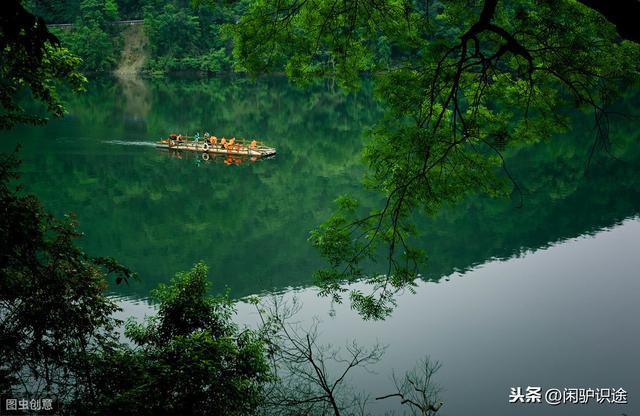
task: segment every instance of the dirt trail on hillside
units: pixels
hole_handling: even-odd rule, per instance
[[[148,40],[145,34],[143,25],[130,25],[123,31],[124,43],[119,64],[114,73],[122,88],[122,96],[125,101],[125,113],[129,121],[135,124],[145,119],[150,110],[151,102],[147,84],[140,75],[148,57]]]
[[[129,76],[140,73],[146,61],[148,54],[147,45],[148,47],[148,40],[145,34],[143,25],[130,25],[123,31],[124,41],[124,46],[121,55],[120,61],[117,68],[114,72],[119,77],[128,75]]]

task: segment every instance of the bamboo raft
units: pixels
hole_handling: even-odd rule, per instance
[[[202,153],[205,154],[211,153],[238,156],[246,156],[252,158],[260,158],[272,156],[276,154],[276,149],[268,146],[261,142],[255,140],[249,141],[241,139],[237,141],[234,137],[228,141],[223,137],[220,141],[214,136],[208,136],[206,133],[202,139],[197,135],[194,137],[171,134],[169,138],[156,142],[156,147],[173,150],[182,150]]]

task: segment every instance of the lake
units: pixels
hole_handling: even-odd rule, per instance
[[[509,166],[523,192],[504,199],[475,194],[429,218],[416,218],[429,259],[415,293],[400,293],[396,310],[386,321],[364,321],[346,304],[338,305],[316,295],[311,274],[325,264],[307,241],[310,231],[331,214],[335,197],[348,192],[374,204],[380,197],[367,194],[359,185],[365,169],[360,158],[367,131],[383,113],[366,80],[360,93],[346,95],[327,83],[303,90],[289,85],[286,79],[274,77],[253,81],[237,78],[164,80],[108,79],[93,82],[86,94],[68,99],[69,116],[40,127],[21,127],[2,133],[1,150],[10,152],[19,142],[23,187],[43,200],[45,207],[57,215],[74,212],[85,235],[81,245],[92,255],[112,256],[140,274],[140,280],[110,289],[124,307],[123,315],[142,316],[153,308],[146,301],[150,289],[200,260],[207,262],[216,292],[227,289],[238,302],[238,321],[251,324],[257,319],[252,307],[241,300],[248,295],[296,297],[302,302],[301,321],[321,318],[321,341],[340,346],[353,339],[366,346],[378,341],[389,346],[374,374],[355,371],[351,383],[371,396],[370,412],[402,411],[397,399],[374,400],[393,391],[391,372],[401,375],[426,355],[443,364],[434,381],[442,386],[445,405],[438,415],[496,414],[501,415],[632,415],[638,412],[640,385],[640,302],[640,120],[619,118],[612,120],[609,153],[601,147],[587,164],[594,136],[592,115],[574,113],[574,129],[547,142],[505,150]],[[279,150],[276,158],[254,162],[174,154],[154,148],[153,141],[172,133],[190,134],[206,130],[219,136],[261,139]],[[622,388],[628,392],[628,404],[582,404],[508,403],[511,386],[551,388]],[[617,110],[631,112],[640,102],[638,95],[619,102]]]

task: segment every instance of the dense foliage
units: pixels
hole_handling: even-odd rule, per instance
[[[68,46],[71,51],[82,59],[81,69],[86,72],[100,72],[112,70],[118,62],[122,46],[122,39],[117,26],[112,23],[119,20],[118,5],[114,0],[82,0],[78,7],[78,12],[73,21],[74,26],[70,28],[55,29],[55,33],[59,36],[63,44]]]
[[[60,24],[73,24],[73,27],[54,28],[55,33],[74,54],[82,58],[82,69],[86,72],[103,72],[113,70],[121,58],[123,47],[122,31],[128,26],[113,23],[119,20],[144,20],[144,34],[148,39],[146,50],[142,52],[149,57],[144,69],[156,75],[170,72],[195,71],[202,73],[214,73],[230,71],[232,67],[231,43],[222,25],[236,22],[247,7],[247,1],[221,2],[213,5],[177,0],[167,2],[155,0],[109,0],[105,1],[91,0],[61,0],[53,2],[34,0],[27,3],[32,11],[43,18],[47,23]]]
[[[60,44],[59,40],[47,30],[44,21],[25,10],[18,0],[10,0],[3,5],[3,12],[0,17],[0,129],[10,128],[19,123],[41,124],[47,121],[46,112],[55,117],[61,117],[65,111],[56,91],[56,87],[62,84],[69,84],[74,91],[82,91],[86,80],[76,69],[80,61]],[[30,97],[44,104],[47,109],[43,112],[26,112],[22,103]]]
[[[83,0],[25,0],[24,3],[31,11],[45,20],[47,24],[63,24],[74,23],[81,13],[80,11],[82,6]],[[103,4],[110,9],[116,8],[121,19],[129,20],[142,19],[142,14],[143,0],[106,0],[108,1],[92,2],[97,5]]]
[[[289,76],[304,83],[316,77],[333,76],[350,88],[358,86],[361,71],[376,71],[378,95],[388,104],[388,115],[374,130],[364,156],[370,168],[365,181],[366,186],[387,196],[381,208],[363,208],[351,197],[340,198],[338,211],[312,235],[312,242],[328,260],[330,267],[316,274],[322,289],[339,301],[342,297],[341,281],[364,278],[372,284],[372,293],[350,292],[353,305],[369,317],[381,318],[390,312],[394,292],[412,284],[425,257],[412,241],[416,230],[410,218],[415,209],[433,215],[445,204],[455,203],[471,191],[499,195],[517,187],[502,156],[505,146],[542,141],[567,125],[563,112],[572,105],[594,111],[598,142],[607,138],[608,106],[616,95],[639,77],[640,45],[620,39],[614,27],[595,11],[572,1],[551,2],[535,1],[501,2],[494,0],[422,3],[391,0],[375,2],[347,2],[340,8],[331,0],[293,1],[255,0],[234,30],[235,57],[242,68],[255,74],[284,67]],[[388,61],[379,59],[377,39],[386,39],[391,49],[405,51],[389,69]],[[384,257],[386,265],[372,275],[361,267],[364,260]]]
[[[193,6],[180,1],[168,2],[148,0],[144,8],[145,32],[149,38],[150,48],[150,61],[147,68],[154,72],[193,71],[208,73],[227,72],[232,68],[231,54],[231,46],[223,28],[224,24],[235,22],[243,12],[246,7],[246,1],[228,2],[221,2],[212,7],[205,5]]]
[[[107,414],[155,415],[160,414],[219,415],[251,415],[263,400],[262,385],[270,379],[270,370],[267,364],[263,340],[252,330],[240,330],[231,320],[233,306],[226,296],[214,297],[208,294],[207,266],[199,262],[191,271],[177,274],[173,280],[152,292],[152,299],[159,302],[157,315],[147,319],[143,324],[129,320],[125,333],[136,347],[122,345],[117,349],[101,352],[94,364],[94,378],[103,381],[98,387],[98,402],[102,408],[98,413]]]

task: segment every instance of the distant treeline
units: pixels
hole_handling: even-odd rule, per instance
[[[66,47],[83,60],[81,69],[86,73],[107,72],[114,70],[120,61],[124,45],[122,33],[126,26],[112,25],[112,21],[144,19],[144,33],[148,40],[146,51],[147,58],[142,71],[156,75],[184,71],[211,74],[234,70],[233,41],[230,26],[239,21],[249,8],[252,0],[241,0],[230,2],[203,1],[195,3],[189,0],[25,0],[25,6],[50,24],[73,24],[72,28],[51,28]],[[371,41],[376,52],[368,66],[373,71],[389,68],[391,62],[403,57],[408,52],[395,48],[383,34]],[[422,2],[417,1],[418,7],[424,13]]]
[[[248,2],[244,0],[235,2],[206,3],[196,6],[189,0],[162,1],[158,0],[29,0],[24,3],[31,11],[40,16],[49,24],[72,23],[72,28],[51,28],[63,44],[83,60],[81,69],[87,73],[113,71],[118,64],[124,46],[122,32],[124,27],[110,24],[118,20],[144,19],[144,33],[148,39],[147,52],[148,58],[142,70],[156,74],[180,71],[195,71],[207,73],[226,72],[232,69],[232,45],[223,28],[223,24],[235,22],[245,10]]]

